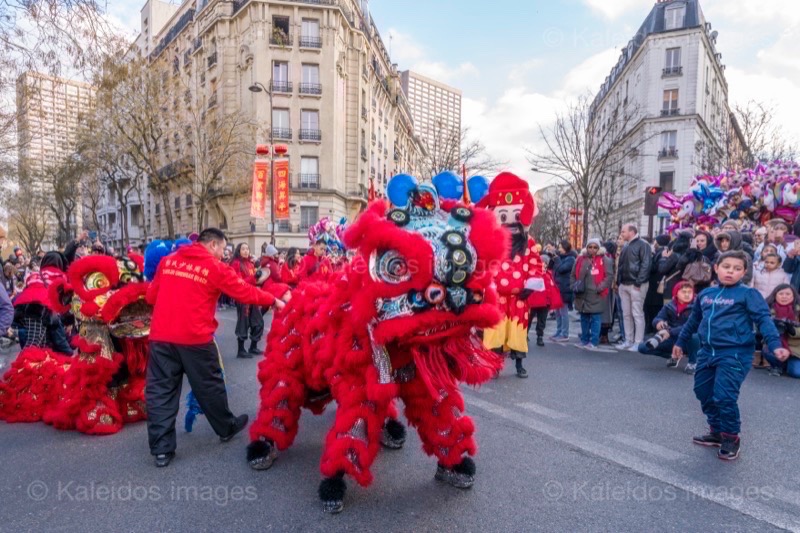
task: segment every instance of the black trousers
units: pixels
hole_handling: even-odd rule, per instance
[[[150,450],[153,455],[174,452],[176,448],[176,436],[175,423],[179,408],[183,376],[185,373],[196,398],[214,431],[220,436],[228,436],[233,431],[235,418],[229,408],[225,385],[220,365],[218,348],[214,342],[202,345],[190,346],[151,341],[145,392],[147,411],[147,425]]]
[[[264,323],[263,314],[261,308],[257,306],[237,303],[237,322],[235,332],[238,339],[245,340],[249,337],[253,343],[258,343],[261,339],[264,332]]]
[[[546,325],[546,321],[549,313],[549,308],[538,308],[534,309],[530,309],[529,314],[530,319],[528,326],[528,334],[532,326],[534,317],[536,318],[536,323],[535,330],[537,337],[543,337]]]

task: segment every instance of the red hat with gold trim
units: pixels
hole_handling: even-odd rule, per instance
[[[504,206],[513,205],[524,205],[520,215],[520,222],[525,226],[530,226],[534,217],[539,212],[530,190],[529,184],[524,180],[514,174],[507,172],[503,172],[496,177],[490,184],[487,194],[478,202],[477,206],[491,209]]]

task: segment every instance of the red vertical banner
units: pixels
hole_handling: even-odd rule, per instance
[[[265,216],[267,197],[267,191],[269,175],[269,160],[258,159],[254,162],[254,166],[251,201],[251,210],[250,217],[264,220]]]
[[[289,199],[289,159],[282,158],[274,161],[274,179],[275,209],[275,220],[287,220],[290,218]]]

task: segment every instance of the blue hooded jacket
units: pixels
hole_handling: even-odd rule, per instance
[[[700,293],[693,307],[691,316],[683,328],[676,344],[686,352],[692,334],[698,332],[701,342],[701,349],[711,354],[738,352],[744,350],[754,351],[755,345],[754,323],[758,326],[771,352],[782,347],[779,334],[772,320],[769,308],[765,300],[758,291],[739,283],[733,286],[721,286],[707,288]]]

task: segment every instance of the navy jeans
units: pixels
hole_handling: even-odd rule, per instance
[[[560,308],[555,310],[556,318],[556,337],[562,337],[566,338],[569,337],[569,314],[568,305],[566,304]]]
[[[765,345],[762,352],[765,359],[770,363],[771,367],[781,369],[782,372],[794,378],[800,378],[800,359],[790,356],[788,360],[783,362],[779,361]]]
[[[638,345],[638,349],[639,353],[647,355],[653,355],[665,358],[671,358],[673,348],[677,339],[671,337],[661,342],[655,349],[649,347],[645,343],[648,339]],[[700,342],[699,335],[696,334],[691,337],[686,356],[687,355],[689,363],[696,363],[697,358],[697,354],[700,348]]]
[[[708,424],[712,431],[733,434],[739,434],[741,425],[738,399],[741,385],[752,367],[753,357],[753,347],[742,347],[740,351],[713,354],[704,347],[698,354],[698,359],[695,377],[694,392],[701,404],[702,410],[707,418]]]
[[[590,343],[595,346],[599,345],[601,322],[601,313],[595,313],[591,314],[585,313],[580,313],[581,325],[581,333],[580,340],[583,345]]]

